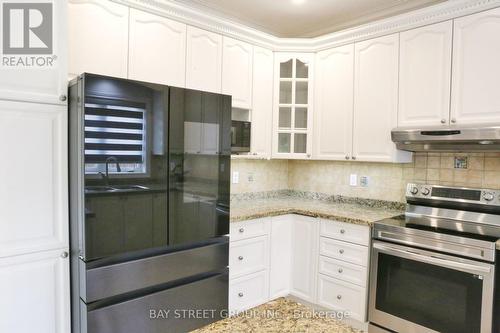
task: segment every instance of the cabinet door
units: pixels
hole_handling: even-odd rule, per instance
[[[222,63],[222,36],[217,34],[213,33],[193,27],[187,26],[187,43],[186,66],[186,86],[187,88],[220,93],[221,89]]]
[[[318,245],[319,231],[318,227],[319,225],[317,219],[297,215],[293,217],[292,230],[292,262],[291,289],[290,293],[293,295],[310,302],[315,302],[315,285],[317,274]]]
[[[292,239],[292,227],[294,216],[288,215],[285,216],[273,217],[271,224],[270,249],[270,270],[269,289],[270,299],[287,296],[290,292],[291,261]]]
[[[316,95],[314,119],[315,119],[314,130],[314,158],[340,160],[349,159],[351,155],[352,145],[353,89],[354,71],[354,45],[352,44],[325,51],[319,52],[316,57]]]
[[[71,331],[70,324],[70,301],[69,278],[69,257],[62,258],[63,252],[69,249],[62,249],[0,259],[0,292],[2,296],[0,300],[0,332],[30,333],[66,333]],[[29,311],[29,319],[25,317]]]
[[[43,44],[42,48],[47,47],[49,50],[42,50],[47,54],[33,54],[31,50],[26,50],[26,54],[7,54],[7,40],[3,48],[3,65],[0,65],[0,99],[36,102],[39,103],[66,104],[66,98],[60,98],[67,95],[67,8],[66,1],[54,0],[42,1],[52,5],[52,21],[53,35],[44,36],[49,40],[41,39],[30,31],[30,39],[26,36],[18,35],[21,41],[10,40],[9,46],[26,48],[39,47],[39,44],[31,45],[37,42]],[[5,8],[4,16],[22,13],[15,6],[26,1],[11,1],[14,8],[9,14]],[[28,57],[28,61],[25,67],[17,62]],[[49,13],[42,13],[42,25],[50,19],[44,15]],[[36,60],[35,65],[29,63],[33,56]],[[6,65],[5,61],[11,61],[14,65]],[[52,52],[50,48],[50,38],[52,38]],[[2,5],[6,5],[10,2],[2,1]],[[36,1],[27,1],[34,3]],[[27,15],[27,9],[24,10]]]
[[[274,59],[273,52],[264,48],[254,47],[253,76],[253,100],[251,114],[251,150],[252,154],[268,158],[271,154],[272,113],[273,107],[273,73]]]
[[[129,7],[109,1],[87,0],[69,0],[68,8],[69,42],[69,76],[73,77],[84,72],[127,78],[128,30]]]
[[[400,35],[400,70],[398,126],[424,126],[447,125],[449,121],[450,98],[452,33],[452,21],[445,22],[403,32]]]
[[[404,152],[399,153],[391,139],[391,130],[397,126],[398,78],[399,34],[394,34],[354,44],[355,46],[355,84],[353,138],[353,159],[378,162],[410,161],[411,154]]]
[[[458,124],[485,123],[500,123],[500,95],[498,91],[498,80],[500,76],[500,67],[499,63],[500,55],[500,8],[491,10],[456,19],[454,23],[452,90],[452,107],[451,111],[452,121]]]
[[[222,75],[222,93],[232,96],[232,107],[246,109],[250,109],[252,105],[252,78],[253,56],[253,46],[247,43],[236,40],[228,37],[223,37],[223,52]]]
[[[166,18],[134,9],[130,9],[129,61],[129,66],[128,77],[132,79],[181,87],[185,87],[185,66],[186,44],[186,25]]]
[[[0,167],[0,257],[15,255],[49,249],[55,249],[69,246],[68,236],[67,153],[67,106],[0,101],[0,152],[3,157]]]
[[[311,132],[312,134],[313,80],[313,76],[314,70],[313,66],[314,58],[313,54],[295,54],[284,53],[275,55],[275,81],[274,98],[275,102],[273,122],[273,157],[279,158],[300,159],[307,159],[311,157],[312,143]]]

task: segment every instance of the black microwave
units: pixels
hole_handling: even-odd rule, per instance
[[[231,151],[234,153],[250,152],[251,132],[251,123],[246,121],[234,121],[233,119],[231,129]]]

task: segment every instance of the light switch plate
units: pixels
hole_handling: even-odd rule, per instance
[[[238,184],[239,182],[239,173],[238,171],[234,171],[232,174],[232,183],[234,184]]]
[[[367,176],[361,176],[360,179],[360,186],[363,187],[368,187],[369,185],[369,177]]]
[[[351,174],[350,177],[350,186],[357,186],[357,174]]]

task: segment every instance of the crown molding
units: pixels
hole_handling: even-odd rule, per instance
[[[210,31],[241,40],[276,51],[297,52],[314,52],[338,46],[361,41],[444,21],[497,7],[500,7],[500,0],[450,0],[427,7],[355,27],[313,38],[280,38],[244,25],[236,23],[224,18],[212,15],[170,0],[111,0],[111,1],[178,21]]]

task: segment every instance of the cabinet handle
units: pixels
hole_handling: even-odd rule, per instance
[[[356,160],[356,156],[352,156],[352,160]]]
[[[238,260],[242,261],[244,259],[243,256],[239,256],[238,259]]]
[[[338,273],[343,273],[343,269],[341,268],[339,268],[338,271]]]
[[[243,297],[245,295],[241,292],[239,292],[238,295],[239,297]]]
[[[342,296],[341,295],[337,295],[337,299],[340,300],[342,299]]]
[[[347,160],[351,159],[350,158],[349,155],[346,155],[345,158]]]
[[[244,228],[240,228],[239,231],[239,233],[243,233],[244,232]]]
[[[446,119],[441,119],[441,123],[444,124],[446,123]]]
[[[66,251],[63,251],[61,254],[61,258],[67,258],[69,255],[70,254]]]
[[[451,123],[456,123],[457,122],[455,118],[452,118],[451,121]]]
[[[311,156],[311,154],[307,154],[307,157],[310,158]]]
[[[60,95],[59,100],[63,102],[67,100],[67,96],[65,95]]]
[[[344,252],[343,248],[342,250],[341,248],[339,251],[340,254],[343,254]]]
[[[341,234],[345,234],[345,230],[343,229],[341,229],[340,232]]]

